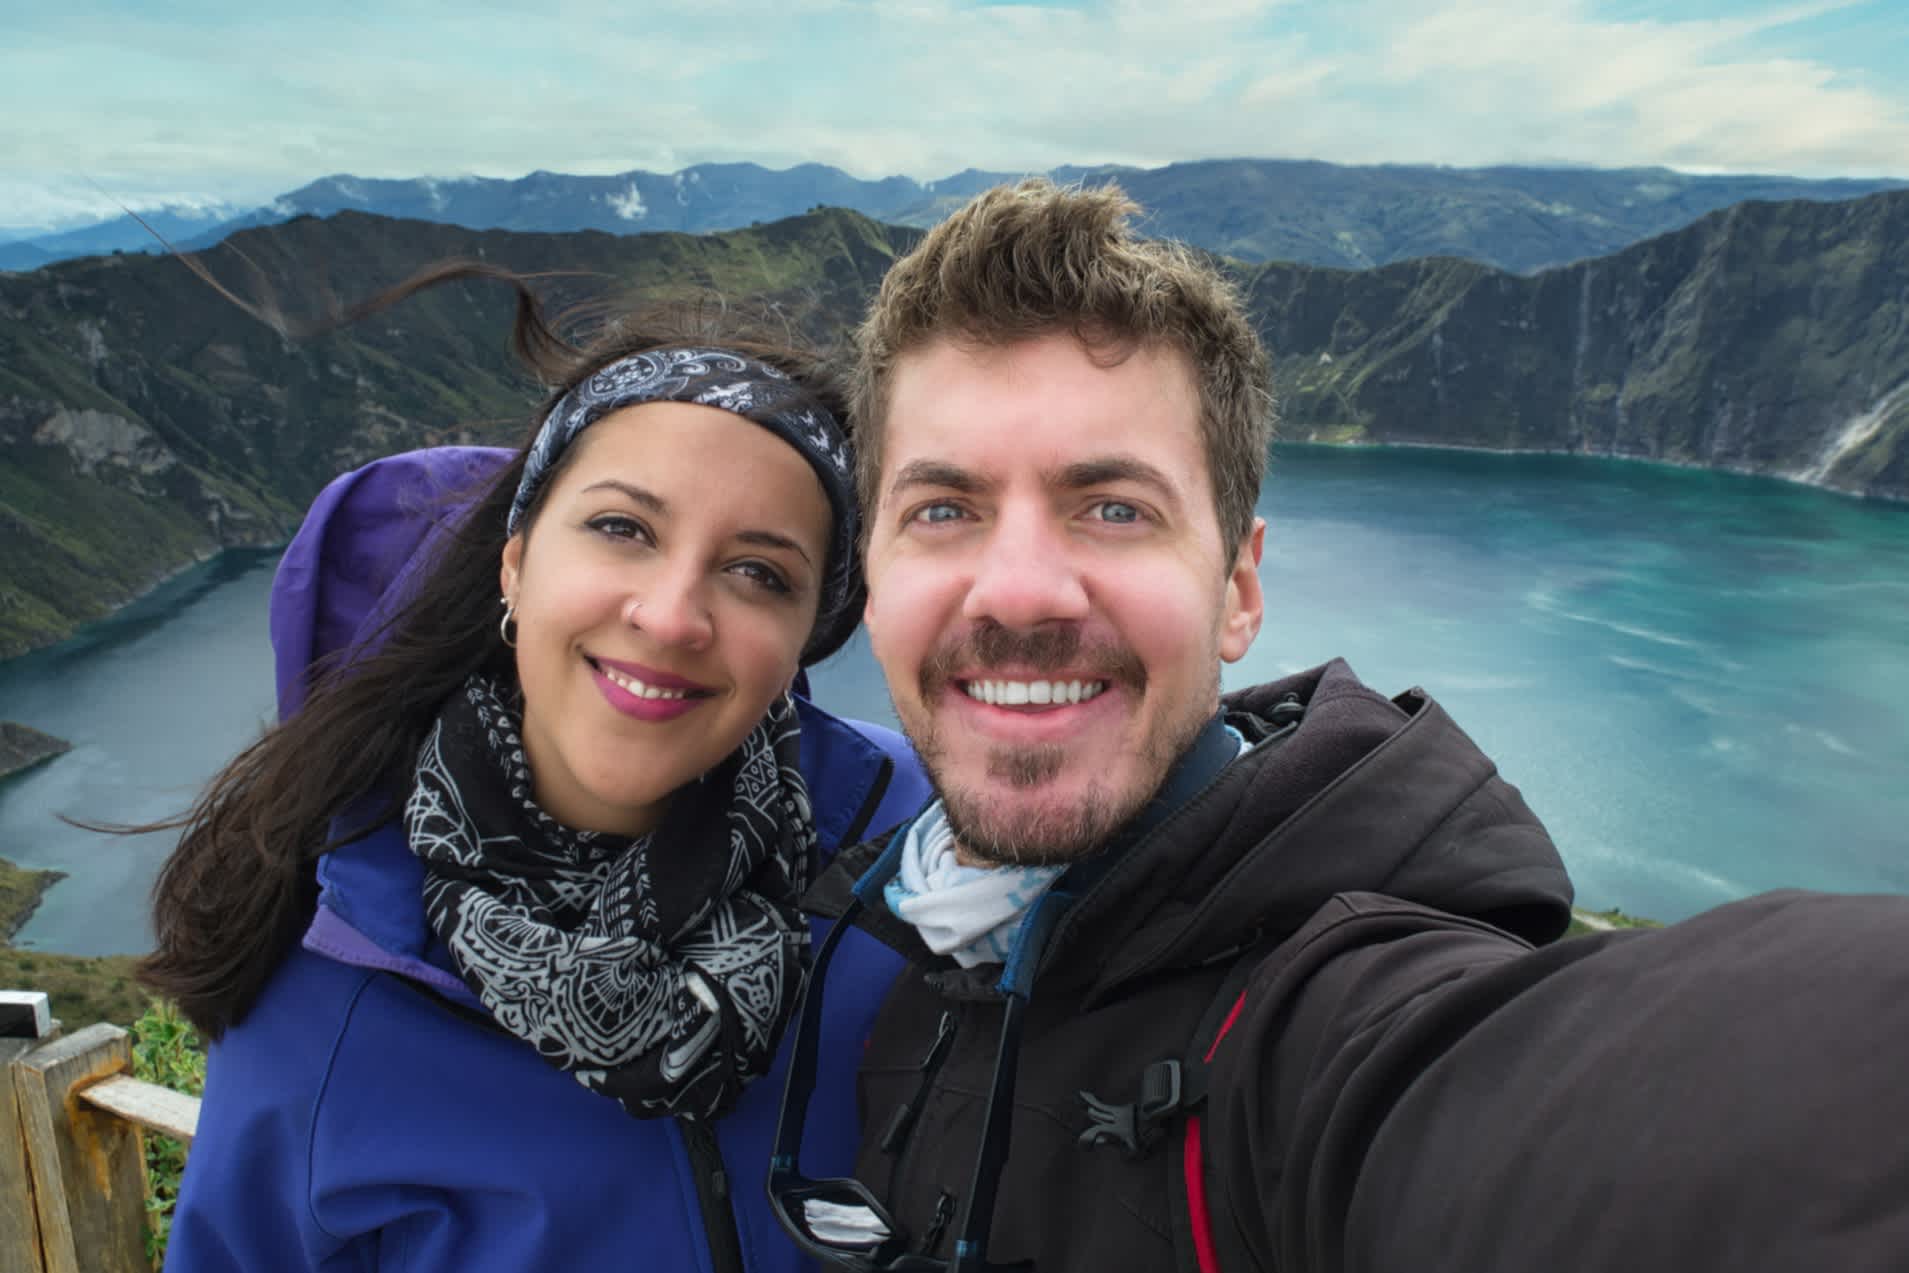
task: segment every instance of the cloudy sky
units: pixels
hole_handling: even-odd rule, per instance
[[[1909,5],[1900,0],[1454,0],[1059,0],[563,0],[537,7],[499,0],[343,0],[285,5],[266,0],[68,0],[0,10],[0,227],[53,227],[171,200],[221,199],[249,206],[333,172],[388,177],[668,171],[707,160],[834,164],[857,176],[937,178],[969,166],[1015,172],[1108,161],[1144,165],[1227,156],[1314,158],[1343,163],[1662,165],[1689,171],[1909,177]]]

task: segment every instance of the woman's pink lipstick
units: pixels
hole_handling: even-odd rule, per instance
[[[588,661],[599,690],[613,709],[635,719],[652,722],[669,721],[692,711],[714,693],[709,688],[682,677],[643,665],[589,656]],[[640,682],[642,686],[665,692],[664,697],[648,697],[622,682]]]

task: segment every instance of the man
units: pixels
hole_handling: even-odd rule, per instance
[[[988,191],[934,231],[890,273],[863,329],[858,386],[871,643],[939,798],[900,835],[840,855],[809,901],[871,931],[909,959],[866,1048],[858,1181],[806,1181],[796,1152],[804,1082],[798,1057],[769,1186],[787,1226],[819,1257],[854,1268],[1100,1270],[1902,1269],[1909,1263],[1909,1084],[1897,1079],[1909,1030],[1909,908],[1897,899],[1759,898],[1664,932],[1552,942],[1567,924],[1571,886],[1543,827],[1457,726],[1419,690],[1387,700],[1338,663],[1220,699],[1219,667],[1251,646],[1267,606],[1257,573],[1266,528],[1253,514],[1270,432],[1269,367],[1235,296],[1216,272],[1177,248],[1134,238],[1124,196],[1031,183]],[[810,996],[827,991],[828,942]]]

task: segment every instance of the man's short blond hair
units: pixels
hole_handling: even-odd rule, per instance
[[[1140,207],[1116,186],[1063,188],[1038,178],[986,190],[933,230],[889,271],[858,334],[858,356],[850,391],[858,445],[858,485],[866,527],[875,516],[884,447],[887,402],[898,359],[941,338],[993,348],[1059,331],[1072,332],[1094,355],[1120,359],[1140,348],[1171,348],[1186,357],[1198,388],[1203,442],[1220,530],[1229,549],[1241,544],[1250,530],[1274,425],[1269,361],[1234,286],[1212,264],[1177,243],[1139,238],[1130,225]]]

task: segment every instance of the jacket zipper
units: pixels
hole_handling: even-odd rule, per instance
[[[712,1267],[717,1273],[744,1273],[745,1267],[737,1224],[731,1201],[729,1179],[714,1130],[705,1120],[688,1117],[676,1118],[693,1171]]]

